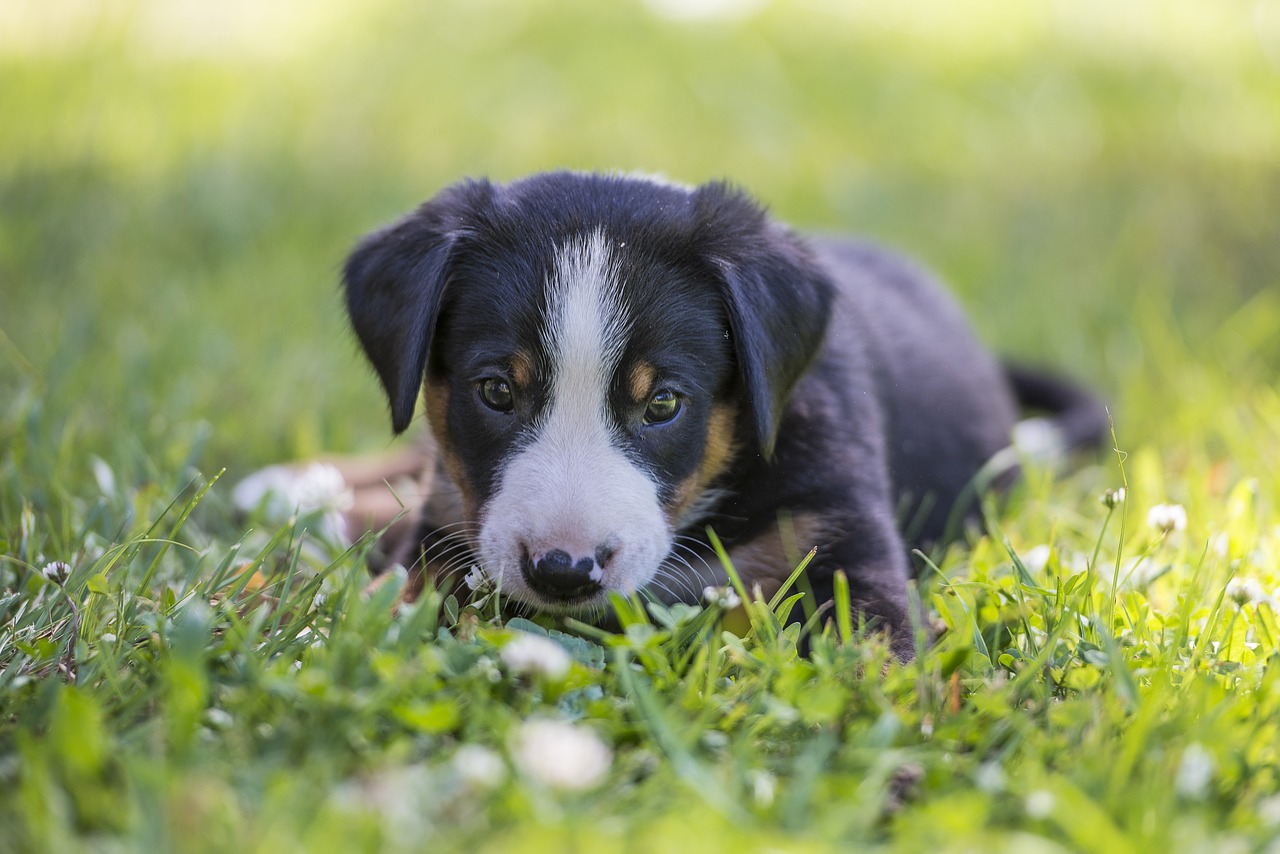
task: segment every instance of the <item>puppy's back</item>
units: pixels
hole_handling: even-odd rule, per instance
[[[859,241],[824,239],[814,243],[818,257],[839,292],[828,333],[828,353],[824,354],[822,372],[840,383],[841,366],[851,363],[845,349],[857,346],[870,375],[870,389],[879,404],[890,478],[909,547],[943,540],[953,508],[971,490],[974,477],[997,452],[1008,446],[1018,408],[1001,363],[978,341],[958,304],[926,271],[888,250]]]

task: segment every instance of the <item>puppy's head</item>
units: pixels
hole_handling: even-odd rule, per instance
[[[479,533],[474,544],[486,571],[511,597],[544,611],[585,611],[602,605],[608,590],[638,590],[656,579],[671,549],[675,532],[696,520],[710,487],[744,447],[769,456],[786,398],[820,346],[831,299],[830,288],[801,245],[744,196],[720,184],[689,189],[640,178],[556,173],[505,185],[469,181],[449,188],[400,222],[363,240],[345,266],[346,297],[353,326],[388,395],[395,431],[406,429],[425,380],[428,420]]]

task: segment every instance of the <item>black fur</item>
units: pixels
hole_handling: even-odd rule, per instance
[[[482,211],[490,197],[488,184],[470,181],[449,189],[406,219],[365,238],[352,254],[344,267],[347,308],[353,327],[388,396],[394,429],[398,434],[408,428],[420,392],[424,370],[456,243],[467,236],[469,215]]]
[[[694,196],[699,218],[694,238],[702,257],[713,264],[729,315],[735,350],[758,443],[766,457],[772,454],[780,421],[791,390],[818,352],[831,310],[834,289],[802,244],[766,218],[764,211],[744,196],[723,184],[711,184],[697,190]]]
[[[469,181],[446,190],[403,221],[364,240],[347,263],[344,284],[353,326],[387,393],[396,432],[408,426],[423,379],[448,389],[448,413],[432,413],[474,505],[483,507],[509,455],[523,443],[547,396],[539,378],[523,389],[513,417],[503,418],[476,401],[474,386],[493,372],[509,377],[513,351],[536,351],[546,306],[543,288],[559,247],[599,229],[617,250],[620,289],[636,313],[633,334],[610,396],[617,434],[627,454],[658,483],[662,502],[675,501],[681,484],[698,472],[711,444],[708,422],[716,406],[741,411],[731,459],[701,491],[717,500],[677,533],[709,562],[714,562],[703,531],[709,522],[731,548],[749,546],[775,529],[781,516],[816,520],[818,552],[807,581],[821,603],[830,601],[835,571],[847,572],[858,612],[888,628],[896,655],[909,658],[915,647],[907,595],[910,548],[945,540],[958,509],[963,516],[983,464],[1008,445],[1020,401],[1057,412],[1072,446],[1098,442],[1105,416],[1092,396],[1050,376],[1004,369],[973,337],[957,305],[920,270],[882,249],[851,241],[804,241],[773,221],[748,197],[721,183],[690,189],[627,177],[552,173],[505,185]],[[647,425],[626,387],[628,365],[653,363],[686,403],[680,419],[658,430]],[[433,517],[429,504],[421,535],[454,520]]]

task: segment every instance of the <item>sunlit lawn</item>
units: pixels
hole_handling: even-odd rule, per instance
[[[1280,564],[1280,393],[1280,107],[1280,8],[1273,3],[1003,4],[768,4],[742,17],[668,19],[647,5],[489,1],[472,3],[75,6],[16,2],[0,8],[0,766],[0,850],[532,849],[720,850],[860,848],[1041,851],[1260,850],[1280,839]],[[364,596],[366,543],[344,553],[313,537],[314,521],[237,520],[228,503],[233,481],[268,461],[389,446],[384,404],[343,323],[335,273],[354,239],[465,174],[507,178],[558,166],[660,172],[683,181],[734,178],[799,227],[862,232],[908,250],[951,280],[985,338],[1000,352],[1070,371],[1112,401],[1118,450],[1057,473],[1035,470],[993,518],[992,535],[950,549],[921,591],[944,634],[920,662],[883,673],[883,650],[833,632],[802,660],[763,604],[725,618],[717,609],[630,614],[625,634],[605,637],[558,623],[509,625],[433,602],[392,614],[393,585]],[[1164,532],[1147,521],[1155,504],[1183,506],[1187,525]],[[511,649],[512,640],[547,631],[555,648]],[[1099,497],[1125,485],[1125,501],[1110,508]],[[551,769],[530,741],[556,748]]]

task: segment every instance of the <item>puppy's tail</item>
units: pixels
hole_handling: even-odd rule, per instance
[[[1056,374],[1004,362],[1002,370],[1021,410],[1036,414],[1019,421],[1014,425],[1011,444],[996,452],[983,466],[953,506],[947,522],[945,540],[958,534],[968,514],[974,510],[976,498],[993,488],[1000,490],[1008,486],[1019,476],[1023,463],[1029,461],[1048,467],[1064,463],[1073,452],[1102,448],[1111,434],[1110,416],[1102,401],[1084,387]]]
[[[1025,410],[1041,414],[1021,420],[1014,429],[1014,444],[1023,455],[1040,462],[1052,462],[1076,451],[1102,447],[1108,439],[1111,429],[1108,411],[1100,399],[1083,387],[1063,377],[1039,370],[1006,363],[1004,367],[1006,376],[1020,406]]]

